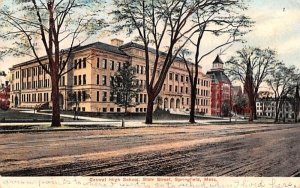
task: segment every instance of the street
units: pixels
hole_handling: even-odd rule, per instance
[[[97,175],[109,176],[113,175],[130,176],[236,176],[300,176],[300,125],[251,124],[253,125],[214,125],[192,126],[170,126],[117,129],[70,131],[59,131],[0,134],[0,176],[50,176],[59,175],[74,176]]]

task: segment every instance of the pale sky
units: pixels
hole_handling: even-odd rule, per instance
[[[256,22],[252,29],[253,31],[245,36],[247,43],[245,44],[236,44],[229,49],[221,58],[225,61],[239,49],[243,47],[243,45],[264,48],[270,47],[278,52],[278,59],[289,65],[294,65],[300,68],[300,63],[298,62],[300,58],[300,0],[249,0],[249,9],[245,14],[249,16]],[[0,70],[8,71],[8,68],[15,64],[16,64],[29,59],[24,57],[24,58],[19,59],[8,57],[1,61],[0,62]],[[211,68],[212,62],[216,55],[216,53],[205,59],[202,63],[205,72]],[[112,36],[106,36],[98,40],[109,43],[110,39],[117,37],[122,39],[125,35],[116,35]],[[209,41],[208,46],[213,46],[215,41]],[[127,37],[124,42],[129,42],[133,39]]]

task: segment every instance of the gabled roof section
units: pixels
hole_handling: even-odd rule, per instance
[[[120,49],[119,48],[119,47],[104,43],[100,42],[96,42],[94,43],[93,43],[81,46],[80,45],[76,46],[73,47],[73,49],[72,53],[83,50],[91,48],[94,48],[102,50],[113,53],[121,55],[128,56],[125,52]],[[15,68],[21,66],[27,65],[38,61],[35,59],[33,59],[28,61],[14,65],[12,68]],[[48,57],[46,56],[41,56],[40,58],[42,61],[48,59]],[[68,52],[69,48],[67,48],[63,50]]]
[[[142,45],[134,42],[130,42],[128,43],[127,43],[123,45],[122,45],[118,48],[121,50],[128,48],[135,48],[143,50],[145,50],[145,47]],[[157,51],[153,48],[149,47],[148,49],[150,50],[148,51],[155,54],[156,52]],[[159,51],[159,53],[161,56],[165,56],[168,54],[165,52]],[[181,58],[177,56],[176,59],[178,61],[184,63],[184,60]],[[189,61],[188,62],[189,64],[193,65],[195,64]],[[199,65],[200,68],[203,68],[201,67],[203,66]]]
[[[214,64],[224,64],[224,63],[221,59],[219,55],[218,54],[216,58],[213,63]]]
[[[127,56],[127,54],[119,48],[119,47],[104,43],[100,42],[96,42],[96,43],[89,44],[85,46],[79,47],[77,50],[77,48],[73,51],[78,51],[82,49],[88,48],[92,47],[90,48],[95,48],[103,50],[114,53]]]

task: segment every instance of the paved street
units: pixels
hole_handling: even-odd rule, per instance
[[[160,127],[152,127],[104,130],[70,131],[58,131],[52,132],[0,134],[0,175],[11,175],[15,176],[24,175],[129,175],[168,175],[227,176],[299,176],[300,164],[300,125],[258,125],[220,125]]]

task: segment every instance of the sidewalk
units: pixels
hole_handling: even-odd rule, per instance
[[[92,117],[82,116],[77,116],[79,120],[85,120],[95,122],[112,122],[116,121],[116,120],[101,118]],[[34,110],[23,110],[19,112],[25,113],[38,114],[43,115],[47,115],[52,116],[52,114],[51,113],[41,112],[34,112]],[[69,118],[73,119],[72,118],[75,116],[73,115],[62,114],[59,116]]]
[[[66,126],[70,125],[79,126],[88,126],[85,128],[89,128],[89,126],[94,127],[95,125],[100,127],[98,128],[105,127],[122,127],[122,122],[121,120],[113,119],[109,119],[93,117],[82,116],[78,116],[78,120],[85,120],[87,121],[75,121],[61,122],[62,126],[66,125]],[[124,120],[125,127],[128,128],[136,127],[159,126],[172,126],[189,125],[189,124],[188,120],[154,120],[152,125],[149,125],[145,124],[143,120]],[[25,122],[21,123],[0,123],[0,126],[42,126],[40,125],[46,126],[50,126],[51,122]],[[200,120],[196,121],[196,124],[205,125],[210,125],[216,123],[224,123],[229,122],[229,121],[228,117],[223,119],[210,119]],[[32,110],[22,110],[19,112],[25,113],[45,115],[47,115],[51,116],[51,113],[41,112],[35,112]],[[74,115],[61,114],[61,117],[64,117],[72,119]],[[238,119],[236,122],[234,118],[233,117],[232,122],[232,123],[239,122],[247,122],[244,120]],[[63,128],[58,129],[62,131]]]

